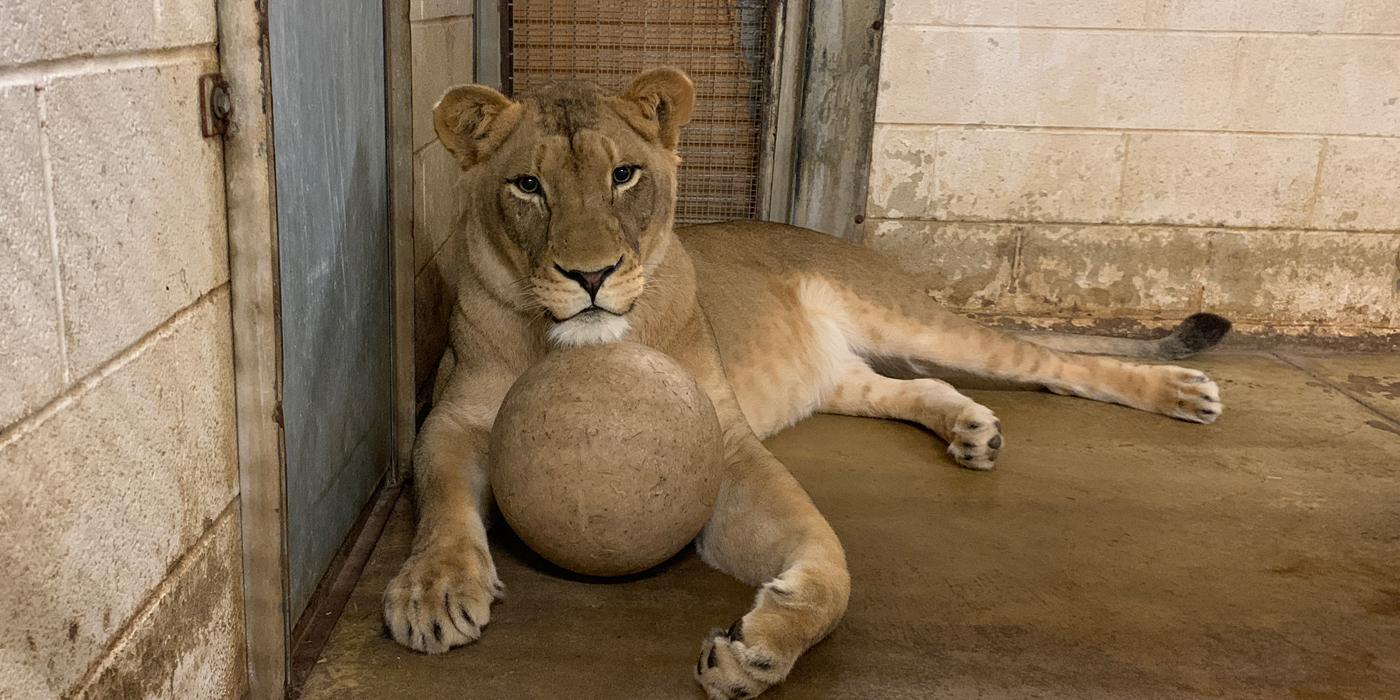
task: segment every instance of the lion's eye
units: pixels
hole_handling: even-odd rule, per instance
[[[612,172],[612,180],[615,185],[622,185],[631,182],[634,178],[639,167],[631,165],[623,165],[615,168]]]
[[[533,176],[524,175],[513,179],[512,183],[517,189],[526,194],[538,194],[541,188],[539,180]]]

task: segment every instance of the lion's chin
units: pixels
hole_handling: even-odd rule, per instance
[[[630,323],[625,317],[601,310],[589,310],[552,325],[547,332],[548,338],[555,346],[570,347],[611,343],[622,339],[630,331]]]

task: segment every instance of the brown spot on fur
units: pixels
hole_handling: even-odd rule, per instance
[[[567,80],[557,82],[538,92],[525,98],[524,102],[533,106],[538,110],[538,121],[541,127],[548,132],[563,136],[571,141],[582,130],[595,128],[599,121],[599,103],[605,96],[601,88],[589,82]]]
[[[75,620],[69,622],[67,633],[67,637],[70,643],[76,641],[80,628],[79,623]]]

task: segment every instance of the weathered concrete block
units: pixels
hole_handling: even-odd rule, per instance
[[[434,144],[415,154],[414,240],[416,270],[420,272],[454,232],[465,203],[465,198],[459,183],[462,172],[456,160],[440,145]]]
[[[936,128],[917,126],[876,125],[873,136],[870,180],[868,189],[867,216],[873,218],[930,217],[934,209],[935,174],[934,170],[937,135]]]
[[[1199,310],[1208,257],[1207,233],[1197,229],[1103,226],[1029,226],[1024,229],[1012,308],[1017,312],[1035,315],[1092,316],[1139,315],[1147,312],[1180,315]]]
[[[1400,140],[1361,138],[1334,138],[1328,140],[1323,159],[1319,190],[1313,212],[1312,225],[1319,228],[1362,229],[1400,229]]]
[[[1228,2],[1200,2],[1196,0],[1164,0],[1148,4],[1145,26],[1153,28],[1172,29],[1229,31],[1320,32],[1335,32],[1341,30],[1348,0],[1232,0]]]
[[[1342,23],[1342,31],[1354,33],[1400,34],[1400,4],[1390,0],[1344,0],[1345,8]]]
[[[1190,133],[1186,134],[1130,134],[1123,186],[1122,217],[1123,221],[1207,225],[1254,226],[1306,226],[1321,147],[1320,139],[1312,138]]]
[[[228,279],[227,247],[221,148],[217,139],[203,139],[199,129],[197,75],[214,67],[212,53],[208,62],[84,75],[56,80],[46,89],[50,152],[52,159],[54,204],[62,266],[66,332],[73,377],[84,375],[150,330],[173,313]]]
[[[1031,221],[1081,221],[1096,222],[1111,219],[1118,209],[1124,138],[1117,134],[1072,132],[1022,131],[999,129],[944,129],[939,134],[936,166],[938,218]]]
[[[1123,128],[1171,128],[1216,129],[1225,127],[1229,116],[1237,38],[1228,35],[1061,31],[1008,32],[1003,30],[957,29],[927,26],[890,25],[885,32],[876,121],[892,123],[986,124]]]
[[[52,696],[68,690],[106,647],[110,638],[139,607],[172,566],[224,510],[237,491],[229,304],[228,292],[221,289],[156,334],[132,359],[43,421],[0,445],[0,527],[0,566],[8,580],[0,589],[0,615],[9,622],[0,628],[0,649],[19,651],[39,673]]]
[[[428,144],[436,138],[433,127],[432,110],[438,99],[452,86],[473,82],[473,21],[470,16],[412,24],[411,31],[413,53],[411,62],[412,78],[413,139],[415,151]]]
[[[1217,232],[1212,240],[1214,254],[1205,287],[1205,307],[1224,314],[1262,322],[1340,324],[1383,326],[1394,321],[1400,235],[1378,234],[1354,234],[1334,232],[1257,230]]]
[[[1400,33],[1400,5],[1390,0],[1234,0],[1227,2],[1201,2],[1197,0],[890,0],[886,18],[892,23],[1029,27],[1178,29],[1187,30],[1389,34]]]
[[[1333,134],[1400,135],[1400,51],[1392,38],[1305,36],[1249,36],[1240,39],[1239,79],[1231,103],[1231,128],[1247,130]]]
[[[0,295],[0,430],[52,398],[64,387],[59,313],[40,146],[40,129],[36,93],[31,86],[0,88],[0,155],[0,186],[3,190],[4,205],[0,205],[0,280],[5,280]]]
[[[897,23],[1053,27],[1089,27],[1102,28],[1143,26],[1149,0],[890,0],[887,11],[888,22]]]
[[[412,0],[410,15],[412,21],[419,21],[446,17],[469,16],[473,14],[474,4],[473,0]]]
[[[78,55],[99,55],[119,52],[212,43],[216,36],[216,6],[214,0],[183,0],[179,2],[106,2],[102,0],[71,0],[60,2],[44,0],[0,0],[0,34],[6,38],[0,45],[0,66]]]
[[[927,221],[882,220],[874,222],[864,239],[865,245],[887,256],[917,278],[924,286],[923,292],[943,304],[956,309],[991,310],[1000,304],[1010,285],[1019,227],[1002,224],[951,223]]]
[[[96,670],[87,684],[73,695],[80,698],[168,698],[172,700],[239,697],[247,687],[244,636],[242,570],[238,508],[232,507],[214,526],[208,538],[186,554],[186,559],[157,590],[157,599],[145,610]]]

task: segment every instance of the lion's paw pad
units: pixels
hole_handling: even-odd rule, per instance
[[[1004,444],[1000,421],[991,410],[975,402],[962,410],[949,431],[948,442],[948,452],[959,465],[973,470],[991,470],[997,457]]]

